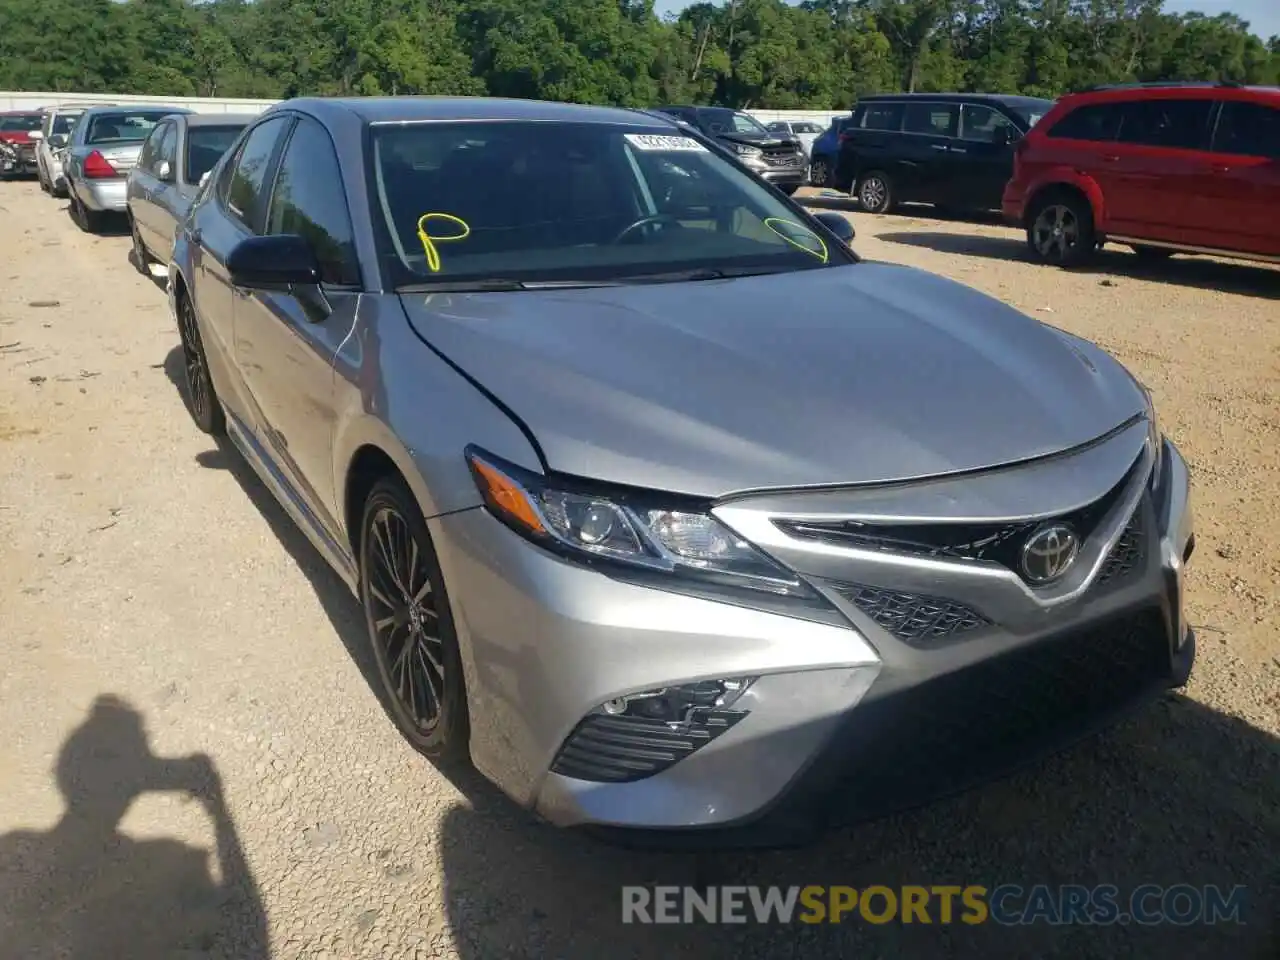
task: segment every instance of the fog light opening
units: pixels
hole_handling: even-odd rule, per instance
[[[698,722],[707,714],[713,711],[730,709],[757,678],[748,677],[701,681],[634,693],[611,699],[600,705],[597,711],[612,716],[625,716],[659,721],[672,725]]]
[[[1193,533],[1188,539],[1183,552],[1182,561],[1184,565],[1189,561],[1194,551],[1196,544],[1196,540]]]

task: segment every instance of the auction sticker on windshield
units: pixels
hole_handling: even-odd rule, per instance
[[[626,134],[624,139],[637,149],[647,151],[660,151],[707,152],[705,147],[689,137],[680,136],[645,134]]]

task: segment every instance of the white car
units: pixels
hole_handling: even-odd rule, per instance
[[[63,169],[63,158],[72,128],[87,107],[100,104],[81,104],[67,103],[45,108],[42,129],[42,137],[36,147],[37,175],[42,189],[58,198],[66,195],[66,185]]]
[[[789,134],[800,142],[805,153],[806,157],[810,156],[813,144],[824,131],[825,127],[813,121],[773,121],[765,126],[770,133]]]

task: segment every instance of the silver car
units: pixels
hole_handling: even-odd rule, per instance
[[[131,105],[94,107],[86,109],[72,130],[64,162],[64,175],[67,182],[70,215],[80,228],[90,233],[101,229],[104,217],[111,214],[123,214],[126,210],[126,179],[153,127],[168,115],[191,112],[183,108]]]
[[[811,155],[813,144],[824,131],[826,127],[812,121],[784,121],[773,121],[765,126],[769,132],[784,135],[790,135],[799,141],[807,157]]]
[[[512,797],[556,824],[705,842],[783,838],[928,799],[998,773],[1188,679],[1196,644],[1183,610],[1184,568],[1193,547],[1187,464],[1158,428],[1149,392],[1105,351],[958,283],[910,267],[859,260],[843,216],[811,214],[759,182],[742,164],[650,114],[596,107],[488,98],[288,100],[256,119],[215,170],[177,234],[168,285],[185,361],[189,407],[201,430],[227,435],[359,600],[387,712],[413,746],[440,762],[468,759]]]
[[[147,272],[152,261],[168,262],[176,224],[184,218],[199,185],[254,115],[184,113],[167,117],[153,128],[127,177],[126,204],[132,238],[135,264],[141,272]]]
[[[42,128],[42,137],[36,148],[37,172],[41,188],[56,197],[66,196],[66,183],[63,170],[63,161],[74,126],[89,104],[66,103],[46,108]]]

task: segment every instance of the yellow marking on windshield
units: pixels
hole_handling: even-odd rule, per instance
[[[809,228],[795,221],[771,216],[763,221],[764,225],[787,243],[800,250],[814,256],[825,264],[829,261],[829,251],[824,241]],[[805,234],[805,239],[812,239],[817,245],[818,249],[806,245],[789,236],[776,225],[784,225],[788,227],[793,227]]]
[[[471,229],[468,223],[455,215],[441,212],[430,212],[422,215],[417,222],[418,237],[423,246],[429,270],[433,273],[438,273],[442,267],[440,256],[436,243],[458,241],[469,236]],[[432,234],[427,231],[427,223],[432,220],[445,221],[456,226],[461,231],[448,235]]]

